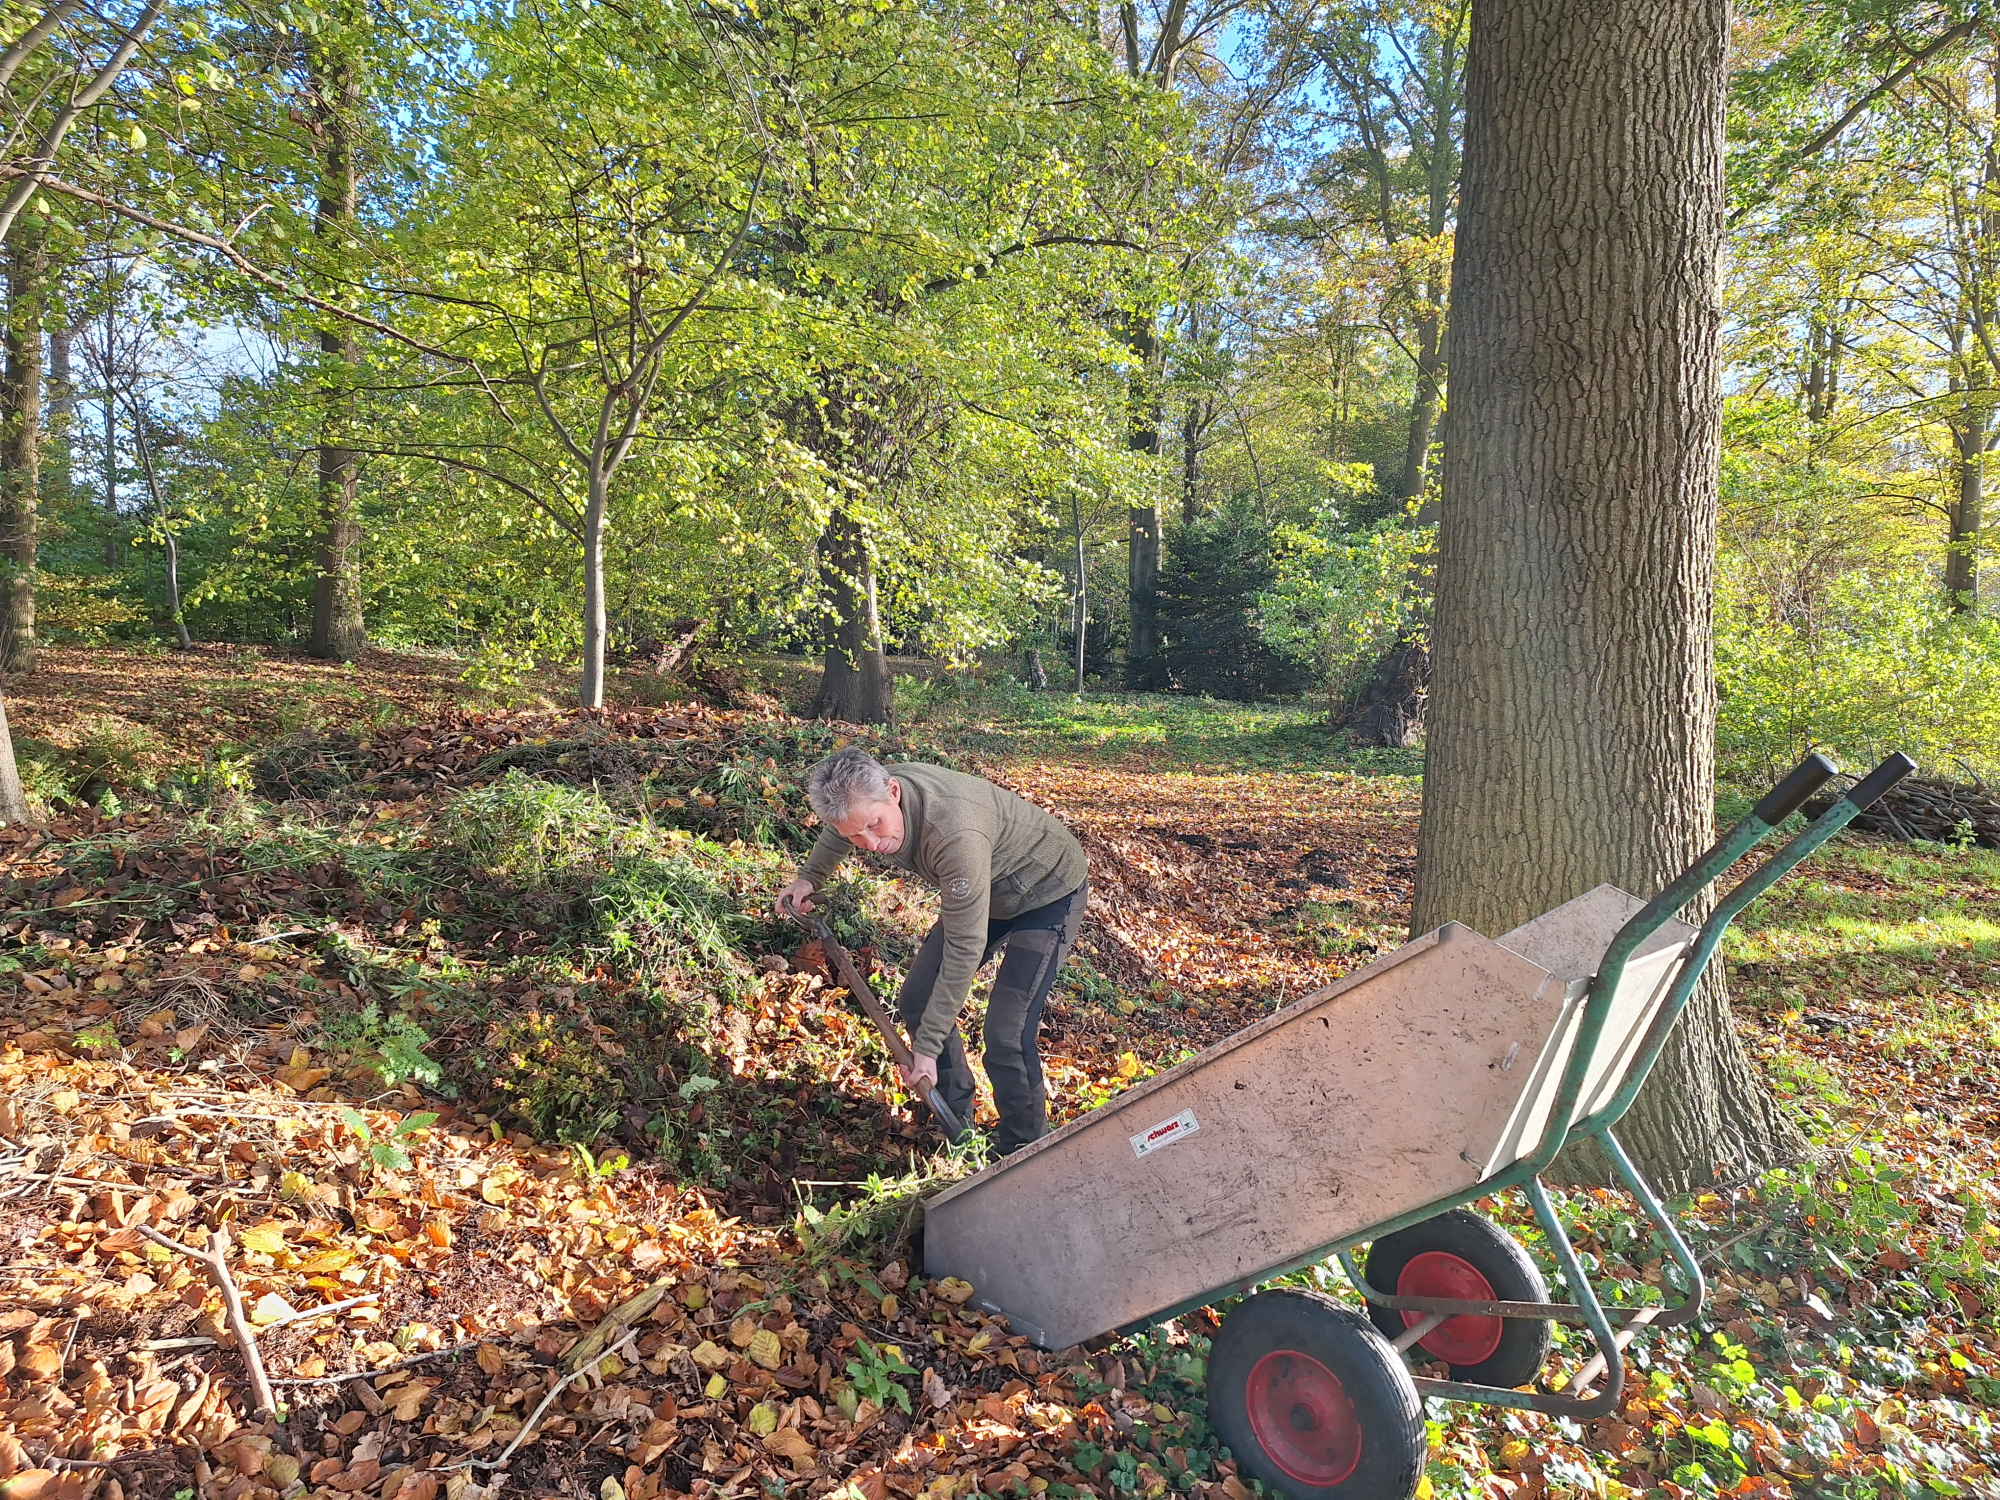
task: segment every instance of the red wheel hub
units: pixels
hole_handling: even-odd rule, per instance
[[[1396,1294],[1406,1296],[1478,1301],[1498,1300],[1489,1282],[1469,1261],[1448,1252],[1434,1251],[1417,1255],[1404,1267],[1397,1281]],[[1492,1356],[1499,1346],[1504,1329],[1502,1318],[1467,1314],[1449,1318],[1419,1341],[1419,1347],[1449,1364],[1461,1367],[1476,1366]],[[1404,1309],[1401,1314],[1406,1329],[1419,1324],[1428,1314]]]
[[[1248,1415],[1254,1436],[1267,1457],[1292,1479],[1316,1488],[1346,1481],[1359,1463],[1363,1438],[1352,1404],[1339,1378],[1319,1361],[1299,1351],[1278,1350],[1264,1356],[1251,1370],[1246,1390]]]

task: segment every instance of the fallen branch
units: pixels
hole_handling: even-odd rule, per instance
[[[496,1471],[505,1468],[514,1453],[534,1431],[543,1416],[564,1390],[602,1363],[601,1358],[577,1368],[557,1381],[495,1461],[471,1459],[448,1465],[444,1469],[474,1468]],[[638,1336],[636,1332],[628,1332],[615,1348],[606,1351],[606,1355],[622,1355]]]
[[[649,1313],[667,1295],[675,1279],[670,1277],[658,1281],[613,1309],[560,1359],[558,1368],[567,1375],[585,1364],[594,1363],[611,1340]]]
[[[196,1262],[202,1267],[224,1301],[228,1324],[244,1366],[255,1406],[253,1421],[277,1421],[277,1400],[250,1327],[240,1291],[228,1269],[224,1258],[230,1245],[228,1233],[221,1229],[212,1230],[207,1251],[202,1251],[164,1235],[142,1224],[138,1231],[149,1240]]]
[[[419,1354],[383,1367],[347,1372],[339,1375],[312,1377],[284,1377],[271,1382],[276,1386],[328,1386],[368,1379],[410,1368],[425,1362],[474,1349],[483,1341],[474,1339]]]
[[[248,940],[247,946],[283,942],[298,937],[322,935],[321,929],[298,929]]]

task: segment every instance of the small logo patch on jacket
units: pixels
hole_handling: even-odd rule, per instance
[[[957,899],[966,899],[972,894],[972,884],[968,878],[962,876],[951,879],[947,886],[947,893]]]

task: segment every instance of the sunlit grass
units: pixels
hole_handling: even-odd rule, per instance
[[[905,723],[994,754],[1111,760],[1130,757],[1207,769],[1338,770],[1369,776],[1419,776],[1423,759],[1419,750],[1356,749],[1328,727],[1324,705],[1297,703],[1251,705],[1170,694],[1030,692],[1016,683],[943,682],[899,687],[899,715]]]

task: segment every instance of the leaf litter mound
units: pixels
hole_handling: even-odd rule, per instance
[[[796,773],[852,730],[683,706],[625,714],[445,712],[395,732],[276,740],[258,789],[322,837],[247,836],[226,804],[83,816],[4,846],[13,885],[0,1061],[0,1221],[11,1289],[0,1319],[0,1495],[256,1497],[559,1495],[1091,1496],[1248,1495],[1207,1428],[1200,1393],[1209,1314],[1107,1350],[1044,1355],[964,1305],[969,1288],[913,1277],[913,1189],[965,1167],[933,1158],[874,1041],[810,953],[760,914],[810,832]],[[1824,1265],[1803,1195],[1772,1206],[1741,1186],[1699,1200],[1694,1218],[1721,1248],[1713,1344],[1663,1345],[1626,1410],[1587,1430],[1460,1408],[1436,1434],[1427,1486],[1447,1494],[1791,1492],[1799,1484],[1863,1493],[1922,1472],[1986,1493],[1964,1421],[1994,1369],[1992,1309],[1933,1252],[1975,1223],[1948,1193],[1881,1222],[1873,1263]],[[1395,944],[1407,907],[1416,805],[1401,779],[1202,772],[1043,759],[987,768],[1072,820],[1093,856],[1092,921],[1048,1018],[1061,1119]],[[636,860],[700,853],[726,952],[691,958],[603,929],[607,861],[564,862],[568,840],[631,840]],[[444,857],[479,831],[466,799],[522,788],[593,799],[476,867]],[[1635,1288],[1660,1277],[1657,1248],[1633,1244],[1621,1198],[1573,1194],[1584,1245]],[[922,894],[862,878],[845,895],[886,967],[905,954],[929,912]],[[287,1420],[261,1418],[221,1290],[193,1257],[220,1229],[224,1262]],[[1909,1371],[1843,1375],[1800,1352],[1852,1321],[1908,1351]],[[566,1112],[521,1083],[555,1058],[583,1104]],[[1769,1411],[1758,1398],[1772,1371],[1792,1383]]]

